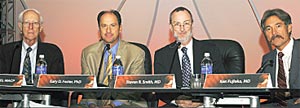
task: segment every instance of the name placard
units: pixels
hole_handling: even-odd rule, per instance
[[[90,88],[94,87],[94,81],[95,83],[94,76],[92,75],[65,75],[47,74],[41,74],[40,76],[39,74],[38,84],[37,82],[37,87],[46,88],[61,88],[59,87],[68,88]]]
[[[262,73],[260,74],[208,74],[205,81],[203,89],[204,88],[266,88],[269,82],[271,82],[270,77],[271,76],[267,73]]]
[[[17,87],[21,87],[22,83],[23,83],[23,79],[24,75],[16,74],[0,74],[0,86],[6,86]]]
[[[120,75],[116,77],[116,80],[114,88],[122,88],[137,89],[141,88],[154,89],[159,89],[157,88],[166,89],[176,89],[175,77],[174,74],[157,74],[155,75]]]

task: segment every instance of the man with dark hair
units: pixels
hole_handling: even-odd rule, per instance
[[[272,87],[283,89],[289,89],[289,92],[277,92],[274,94],[274,98],[270,100],[271,104],[265,104],[266,106],[270,105],[273,107],[283,106],[284,107],[288,106],[289,107],[300,107],[300,90],[299,92],[300,86],[300,42],[292,37],[292,23],[290,15],[282,9],[272,9],[264,12],[264,14],[261,20],[261,27],[265,36],[266,36],[268,40],[275,48],[274,50],[264,55],[262,61],[262,65],[271,60],[276,61],[273,66],[269,66],[265,68],[264,73],[270,73],[272,81]]]
[[[195,74],[200,74],[200,65],[201,61],[204,57],[204,52],[209,52],[213,61],[213,73],[219,73],[226,72],[220,58],[220,53],[216,45],[212,43],[206,42],[202,42],[193,38],[192,29],[193,20],[191,12],[187,8],[183,7],[176,7],[170,14],[169,26],[171,31],[176,39],[176,41],[160,49],[155,52],[154,63],[154,69],[155,74],[175,74],[177,89],[185,88],[191,86],[184,81],[185,77],[189,77],[185,79],[191,79],[190,75]],[[197,102],[193,102],[190,94],[169,94],[166,93],[162,94],[158,94],[158,98],[162,100],[167,103],[164,107],[172,107],[176,106],[181,107],[198,107],[202,105],[201,101]]]
[[[145,74],[144,64],[145,56],[144,51],[140,48],[123,40],[120,39],[120,34],[122,30],[121,19],[120,13],[114,9],[109,11],[102,11],[99,13],[97,18],[101,40],[83,49],[82,54],[81,60],[82,74],[86,74],[98,76],[99,73],[98,83],[108,86],[108,78],[111,73],[111,66],[109,69],[109,65],[112,64],[116,56],[121,56],[121,60],[123,64],[123,70],[125,75],[140,74]],[[118,93],[120,94],[112,93],[103,93],[99,96],[94,93],[85,93],[84,96],[84,103],[89,106],[112,107],[147,107],[145,101],[141,98],[140,93]],[[104,53],[103,59],[104,63],[100,65],[101,57],[102,53]],[[108,45],[111,47],[103,52],[103,49]],[[96,100],[97,98],[101,98],[101,101]],[[99,67],[103,67],[100,70]],[[112,59],[108,58],[112,57]]]
[[[40,34],[43,29],[43,19],[39,12],[35,9],[26,9],[19,14],[18,26],[21,32],[22,40],[20,41],[10,43],[0,46],[0,70],[1,74],[25,74],[26,85],[32,85],[34,78],[33,76],[36,71],[36,64],[39,55],[44,55],[45,59],[47,63],[47,74],[64,74],[64,64],[63,55],[60,49],[54,44],[41,42],[39,39]],[[62,98],[65,98],[61,94],[53,93],[54,95],[51,96],[51,105],[62,105]]]

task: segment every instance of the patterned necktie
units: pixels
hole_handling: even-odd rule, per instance
[[[26,82],[28,84],[33,84],[32,79],[31,67],[31,63],[30,59],[29,54],[32,50],[32,48],[28,47],[30,48],[25,49],[27,50],[26,55],[24,61],[22,74],[26,75],[25,76]]]
[[[106,71],[106,76],[104,80],[103,84],[108,85],[109,81],[109,77],[113,76],[112,75],[112,64],[113,66],[112,58],[112,54],[110,50],[108,52],[109,54],[106,66],[106,70],[105,73]]]
[[[278,55],[278,65],[279,63],[278,74],[277,79],[278,87],[281,89],[286,89],[287,87],[286,82],[286,78],[284,69],[282,57],[285,55],[281,52],[279,52]],[[283,106],[287,106],[287,102],[285,100],[285,93],[284,91],[280,91],[276,93],[275,98],[280,105]]]
[[[182,77],[183,83],[182,81],[183,85],[181,86],[186,87],[190,87],[190,83],[191,71],[191,64],[189,58],[187,54],[187,49],[188,48],[184,47],[181,49],[183,53],[182,60]]]

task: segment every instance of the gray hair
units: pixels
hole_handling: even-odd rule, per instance
[[[25,13],[29,11],[32,11],[39,15],[41,25],[43,22],[43,17],[41,16],[39,11],[35,9],[31,8],[30,9],[26,9],[22,11],[19,15],[18,20],[19,22],[23,22],[23,18],[24,14]]]

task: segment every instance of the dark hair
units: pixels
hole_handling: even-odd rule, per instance
[[[100,20],[102,16],[106,13],[112,13],[113,14],[117,17],[118,23],[120,26],[122,21],[120,13],[116,10],[110,10],[108,11],[101,11],[98,15],[97,19],[98,23],[98,27],[100,28]]]
[[[176,8],[170,13],[169,20],[170,25],[172,22],[172,14],[175,12],[183,11],[187,11],[189,14],[191,18],[191,22],[193,23],[193,18],[191,13],[187,8],[183,7],[178,7]]]
[[[272,9],[265,11],[261,20],[261,27],[263,31],[265,28],[265,22],[268,18],[272,16],[276,16],[285,23],[285,25],[293,24],[292,23],[291,18],[289,14],[283,10],[281,9]]]

